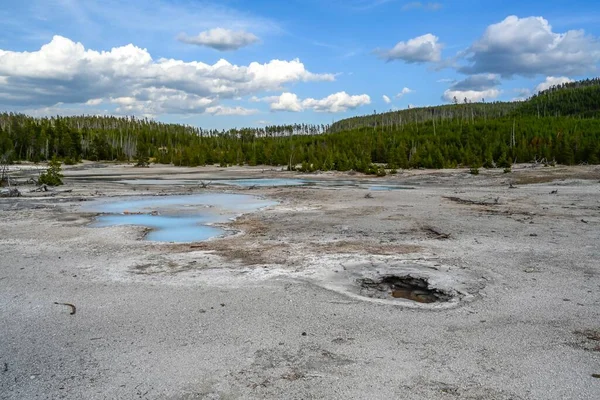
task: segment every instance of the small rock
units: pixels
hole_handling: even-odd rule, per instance
[[[303,336],[307,336],[307,333],[306,332],[302,332],[301,336],[302,335]]]

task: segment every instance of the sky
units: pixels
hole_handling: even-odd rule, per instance
[[[212,0],[3,0],[0,9],[0,111],[21,112],[36,116],[93,114],[110,115],[130,115],[215,129],[297,123],[327,124],[343,118],[405,108],[468,101],[507,101],[524,99],[552,85],[599,75],[600,53],[600,9],[594,0],[493,1],[451,0],[416,2],[397,0]]]

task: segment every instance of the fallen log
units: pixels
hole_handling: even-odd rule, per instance
[[[43,184],[34,189],[30,190],[30,193],[39,192],[47,192],[49,190],[46,184]]]
[[[20,191],[18,189],[14,188],[9,188],[7,189],[2,189],[0,192],[0,197],[20,197],[21,195]]]

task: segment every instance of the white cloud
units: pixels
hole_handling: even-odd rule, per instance
[[[34,117],[61,116],[88,115],[96,115],[101,116],[110,114],[109,110],[90,107],[87,105],[82,105],[78,107],[70,107],[66,106],[62,103],[57,103],[57,104],[50,106],[38,108],[30,108],[19,110],[23,113]]]
[[[215,104],[216,100],[209,97],[204,97],[174,89],[150,87],[133,91],[130,96],[123,96],[109,99],[111,102],[117,105],[116,112],[122,114],[149,115],[154,116],[164,114],[192,114],[205,112],[208,106]]]
[[[269,121],[263,120],[260,120],[256,121],[256,124],[261,125],[269,125],[270,123]]]
[[[202,113],[209,107],[216,106],[221,99],[229,99],[271,91],[282,90],[284,85],[299,82],[336,80],[334,74],[316,74],[308,71],[299,60],[273,60],[264,64],[253,62],[246,66],[234,65],[223,59],[212,65],[196,61],[188,62],[172,59],[162,59],[154,60],[146,49],[142,49],[131,44],[106,51],[94,51],[61,36],[55,36],[51,42],[32,52],[17,52],[0,50],[0,105],[8,105],[12,107],[52,106],[57,103],[98,105],[104,101],[115,103],[118,107],[117,112],[156,115],[166,113]]]
[[[546,77],[545,81],[536,86],[535,93],[540,92],[548,89],[553,86],[556,86],[561,85],[565,83],[573,82],[573,80],[567,77],[557,77],[550,76]]]
[[[349,95],[345,92],[338,92],[320,100],[311,99],[311,98],[304,100],[302,104],[305,108],[309,108],[317,112],[327,112],[331,113],[344,112],[350,109],[354,109],[360,106],[370,104],[371,100],[369,96],[365,94],[361,95]]]
[[[282,111],[299,112],[303,110],[303,107],[297,95],[289,92],[281,93],[281,96],[275,98],[270,107],[272,111]]]
[[[388,61],[398,60],[402,60],[408,63],[414,63],[437,62],[441,60],[441,54],[443,47],[437,36],[430,34],[427,34],[411,39],[406,42],[402,41],[398,43],[391,50],[377,50],[376,53],[382,58]]]
[[[189,36],[182,34],[178,35],[178,40],[184,43],[208,47],[221,51],[227,51],[236,50],[253,44],[259,41],[259,38],[255,35],[251,33],[243,31],[237,31],[221,28],[216,28],[202,32],[196,36]]]
[[[483,90],[479,91],[475,90],[453,90],[449,89],[445,91],[443,95],[443,99],[448,102],[453,102],[455,98],[459,103],[463,103],[465,98],[471,102],[478,102],[484,99],[494,99],[498,97],[501,93],[500,89],[493,88],[491,89]]]
[[[398,98],[402,98],[403,96],[414,92],[415,91],[407,87],[404,87],[401,92],[400,92],[394,97]]]
[[[541,17],[518,18],[517,16],[510,16],[501,22],[488,27],[482,37],[471,46],[462,56],[470,65],[459,67],[459,71],[469,74],[480,73],[496,73],[508,78],[515,75],[528,76],[534,76],[539,74],[552,75],[582,75],[596,71],[598,62],[600,62],[600,41],[595,37],[586,35],[583,30],[573,30],[562,33],[555,33],[547,20]]]
[[[371,100],[369,96],[365,94],[361,95],[350,95],[343,91],[328,96],[322,99],[318,99],[308,98],[301,101],[296,94],[287,92],[281,94],[280,96],[272,98],[266,98],[263,100],[271,103],[271,111],[282,111],[299,112],[308,109],[318,112],[336,113],[340,112],[344,112],[350,109],[354,109],[364,105],[370,104]]]
[[[84,104],[89,105],[93,105],[93,106],[101,104],[103,101],[103,99],[90,99]]]
[[[455,82],[449,89],[445,91],[442,97],[446,102],[454,102],[455,97],[459,103],[463,103],[465,98],[469,101],[476,102],[486,99],[496,99],[502,92],[497,88],[500,84],[499,76],[494,74],[476,74],[468,77],[461,81]]]
[[[256,114],[260,111],[256,109],[249,109],[237,106],[235,107],[213,106],[206,108],[206,112],[213,115],[218,116],[233,116],[231,115],[246,116]]]
[[[384,95],[382,96],[384,101],[386,104],[390,104],[391,103],[391,99],[386,95]]]

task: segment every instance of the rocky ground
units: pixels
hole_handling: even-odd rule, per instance
[[[19,186],[24,197],[0,199],[0,399],[130,399],[280,399],[338,398],[343,399],[599,399],[600,387],[600,167],[544,167],[520,165],[507,175],[500,170],[486,170],[476,177],[463,170],[409,171],[379,179],[378,184],[402,185],[403,190],[369,191],[365,187],[321,185],[305,187],[230,188],[207,183],[219,178],[259,177],[365,181],[376,179],[341,173],[299,175],[268,168],[146,168],[88,163],[66,169],[65,185],[51,192],[30,192],[35,186]],[[225,227],[236,234],[202,243],[182,244],[144,242],[144,227],[89,228],[94,215],[81,211],[81,206],[100,197],[221,191],[251,194],[277,200],[280,204],[239,218]],[[425,303],[391,296],[399,279],[428,286],[426,295],[440,301]],[[38,172],[29,166],[16,166],[12,177],[23,182]],[[130,185],[120,179],[165,179],[165,185]],[[198,185],[168,185],[170,179],[198,180]]]

